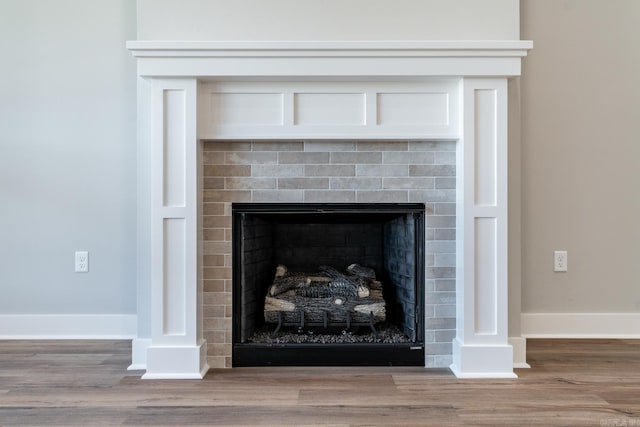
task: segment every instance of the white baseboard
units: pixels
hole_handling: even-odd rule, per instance
[[[631,339],[640,338],[640,313],[521,313],[521,335],[526,338],[583,338],[604,339],[608,338]]]
[[[137,315],[131,314],[79,315],[0,315],[0,339],[126,339],[133,339],[137,334]]]
[[[147,350],[153,341],[149,338],[136,338],[132,340],[132,364],[126,369],[131,370],[146,370],[147,366]]]
[[[508,340],[513,349],[513,368],[531,368],[526,362],[526,338],[520,337],[509,337]]]

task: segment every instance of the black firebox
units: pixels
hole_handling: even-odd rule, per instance
[[[233,257],[232,366],[424,366],[425,205],[416,203],[342,204],[336,203],[236,203],[232,205]]]

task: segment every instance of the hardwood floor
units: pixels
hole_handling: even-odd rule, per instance
[[[518,380],[458,380],[447,370],[427,370],[420,368],[240,368],[229,370],[211,370],[203,381],[181,380],[140,380],[141,371],[127,372],[126,368],[130,362],[130,343],[122,341],[0,341],[0,426],[51,425],[229,425],[436,426],[474,425],[489,426],[553,425],[566,426],[640,426],[640,340],[528,340],[528,361],[533,368],[518,370]]]

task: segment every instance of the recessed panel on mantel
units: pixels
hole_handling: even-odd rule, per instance
[[[184,206],[186,194],[185,174],[186,168],[185,150],[186,144],[186,130],[185,115],[186,95],[184,90],[163,90],[163,96],[164,116],[171,119],[165,120],[164,124],[163,159],[163,206]]]
[[[497,94],[495,90],[491,89],[476,89],[474,92],[474,130],[476,143],[475,156],[475,203],[478,205],[491,206],[495,206],[497,202],[497,174],[496,169],[497,157]]]
[[[448,93],[377,93],[377,124],[382,126],[389,125],[436,125],[447,126],[449,123],[449,97]]]
[[[206,82],[199,85],[198,134],[199,139],[333,139],[395,139],[399,138],[414,139],[458,139],[459,132],[457,108],[459,79],[435,79],[427,81],[318,81],[230,81]]]
[[[224,126],[255,125],[264,125],[281,126],[283,123],[283,93],[211,93],[211,109],[212,121],[216,124]]]
[[[474,288],[475,300],[475,333],[479,335],[495,335],[497,331],[497,280],[498,276],[497,251],[497,218],[475,218],[474,222],[475,234],[474,238],[475,266],[475,284]]]
[[[356,126],[362,126],[366,124],[366,98],[364,93],[294,93],[294,124],[303,126],[307,125],[312,126],[320,125],[341,126],[347,125]]]
[[[186,330],[185,316],[186,284],[186,223],[184,218],[164,218],[163,223],[163,257],[162,286],[163,326],[162,330],[164,335],[184,335]]]

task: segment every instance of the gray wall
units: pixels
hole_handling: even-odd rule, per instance
[[[522,39],[534,39],[534,48],[524,60],[524,74],[521,80],[522,120],[522,304],[524,313],[619,312],[640,312],[640,76],[640,2],[636,0],[522,0],[521,5]],[[553,273],[553,253],[555,249],[568,250],[568,273]]]
[[[426,40],[519,39],[519,0],[276,0],[138,0],[138,37],[142,40],[309,40]]]
[[[134,314],[136,310],[136,92],[135,62],[124,46],[125,40],[135,38],[136,3],[129,0],[3,0],[0,4],[0,51],[3,57],[0,78],[0,314]],[[74,274],[74,254],[76,250],[90,250],[90,273]]]

